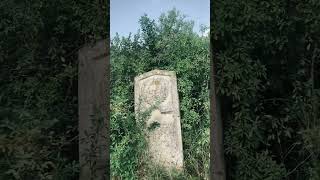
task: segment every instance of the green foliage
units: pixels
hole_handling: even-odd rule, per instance
[[[229,178],[234,179],[307,179],[320,177],[317,173],[319,168],[319,153],[318,144],[320,119],[319,108],[319,93],[320,87],[319,80],[320,76],[319,72],[320,18],[317,12],[320,5],[320,1],[281,1],[277,0],[265,1],[250,0],[246,1],[221,0],[212,2],[213,11],[211,27],[211,38],[213,57],[216,62],[218,95],[222,96],[223,108],[223,120],[225,124],[225,146]]]
[[[46,1],[40,0],[20,1],[2,0],[0,4],[0,84],[0,158],[0,179],[78,179],[78,150],[77,113],[78,109],[77,98],[77,50],[85,43],[89,43],[101,38],[106,38],[108,30],[106,18],[97,14],[106,8],[102,1],[73,1],[69,0],[61,1]]]
[[[209,162],[209,95],[208,91],[209,69],[209,41],[208,37],[201,37],[193,31],[193,22],[186,21],[178,11],[172,10],[165,14],[161,15],[158,22],[152,20],[146,15],[142,16],[140,20],[140,31],[133,36],[123,37],[116,36],[112,41],[111,46],[111,81],[112,85],[111,100],[111,171],[113,177],[121,177],[127,179],[138,179],[142,177],[151,177],[165,179],[169,177],[165,172],[156,175],[145,158],[146,143],[144,138],[143,123],[138,123],[134,117],[134,77],[148,71],[155,69],[171,70],[176,72],[180,102],[181,119],[185,165],[185,174],[179,175],[183,179],[193,177],[203,179],[207,177]]]
[[[152,122],[148,128],[149,131],[152,131],[159,127],[160,127],[161,124],[158,122],[153,122],[153,124]]]

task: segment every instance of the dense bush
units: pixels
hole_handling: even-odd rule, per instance
[[[320,1],[309,0],[303,1],[281,1],[277,0],[267,1],[259,1],[255,0],[243,1],[223,0],[211,2],[213,9],[211,26],[213,51],[213,57],[216,61],[218,94],[223,97],[223,119],[225,123],[225,144],[228,172],[229,178],[239,180],[244,179],[315,179],[319,178],[319,140],[320,117],[319,110],[320,95],[319,72],[320,18],[319,13]]]
[[[208,91],[209,69],[209,38],[200,36],[193,31],[193,23],[185,20],[177,10],[173,10],[159,17],[159,21],[152,20],[145,15],[140,18],[140,25],[141,31],[132,36],[126,37],[121,37],[117,36],[112,40],[111,49],[111,63],[112,69],[111,82],[112,86],[111,101],[111,171],[113,176],[117,176],[125,178],[138,178],[144,176],[166,178],[165,172],[161,173],[156,171],[147,170],[146,160],[142,159],[145,148],[145,143],[143,133],[143,126],[136,122],[134,115],[134,77],[148,71],[155,69],[171,70],[176,72],[180,102],[181,119],[185,165],[187,172],[183,175],[179,175],[180,179],[195,177],[205,178],[207,175],[209,159],[209,95]]]
[[[101,4],[106,2],[84,0],[76,1],[67,0],[61,1],[46,1],[42,0],[22,1],[2,0],[0,4],[0,77],[0,157],[0,179],[33,179],[77,179],[78,171],[78,151],[77,124],[78,120],[77,87],[77,51],[84,43],[88,43],[101,38],[106,38],[108,31],[107,26],[108,22],[103,14],[97,14],[106,8]]]

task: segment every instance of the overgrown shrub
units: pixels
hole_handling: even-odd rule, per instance
[[[20,1],[2,0],[0,4],[0,112],[0,179],[22,179],[26,180],[49,179],[78,179],[78,137],[77,126],[78,122],[77,85],[77,50],[86,43],[93,42],[97,39],[106,38],[108,31],[107,27],[108,19],[102,14],[96,14],[104,10],[106,5],[104,1],[88,1],[84,0],[76,1],[67,0],[61,1],[46,1],[42,0]]]
[[[216,61],[218,94],[222,97],[222,114],[225,125],[225,146],[229,179],[297,179],[301,180],[319,177],[318,173],[319,165],[318,134],[320,125],[319,104],[320,76],[319,72],[320,18],[318,11],[320,1],[307,0],[303,1],[281,1],[277,0],[265,1],[250,0],[246,1],[220,0],[212,2],[211,38],[213,57]]]

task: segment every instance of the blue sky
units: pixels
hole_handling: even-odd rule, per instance
[[[194,31],[199,32],[199,28],[201,24],[205,25],[209,27],[210,21],[210,0],[110,0],[110,29],[111,37],[112,39],[115,35],[117,31],[120,36],[128,36],[130,32],[135,34],[139,28],[138,19],[145,13],[153,19],[157,20],[160,15],[165,12],[174,8],[178,9],[182,14],[186,15],[188,20],[192,20],[195,22]]]

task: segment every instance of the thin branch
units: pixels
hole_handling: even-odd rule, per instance
[[[302,165],[314,154],[312,153],[310,153],[308,157],[297,165],[296,167],[289,172],[288,172],[286,176],[288,176],[294,172]]]
[[[290,147],[290,148],[285,155],[284,158],[285,159],[291,152],[298,143],[293,143]]]

